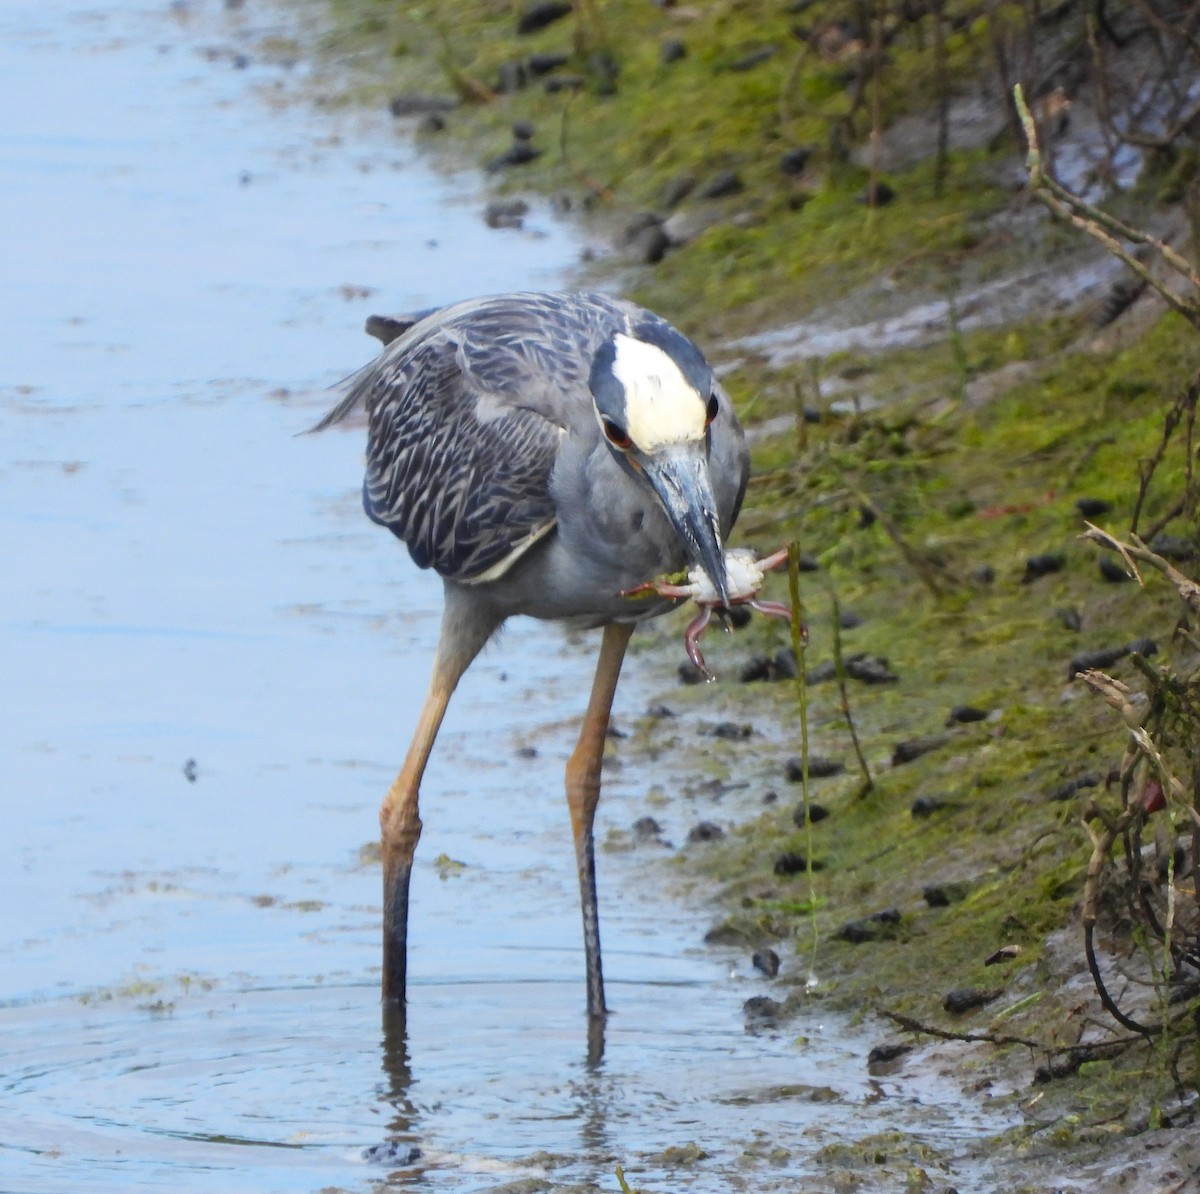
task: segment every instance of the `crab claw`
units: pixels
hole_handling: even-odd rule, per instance
[[[708,681],[714,680],[715,676],[707,667],[703,654],[699,646],[699,640],[708,626],[712,613],[712,608],[706,606],[701,608],[699,613],[688,626],[685,632],[685,647],[687,655],[691,661]]]

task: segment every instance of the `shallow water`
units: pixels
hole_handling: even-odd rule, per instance
[[[432,173],[385,122],[318,115],[293,102],[288,69],[254,60],[278,13],[128,1],[6,0],[0,12],[0,210],[4,353],[0,363],[0,615],[4,827],[0,853],[0,1191],[364,1190],[389,1180],[451,1192],[486,1190],[527,1175],[615,1190],[615,1161],[659,1188],[720,1191],[749,1174],[761,1189],[810,1171],[814,1147],[895,1127],[935,1135],[964,1191],[978,1171],[976,1140],[1008,1122],[1002,1113],[962,1106],[953,1080],[871,1081],[863,1056],[874,1039],[818,1017],[782,1032],[746,1032],[741,1003],[764,988],[731,953],[699,947],[708,913],[671,902],[655,851],[601,855],[602,919],[613,1016],[603,1063],[586,1064],[579,917],[561,777],[595,644],[519,623],[471,670],[453,706],[425,783],[424,833],[413,883],[408,1040],[384,1039],[378,1009],[378,870],[359,860],[419,704],[437,623],[440,591],[358,508],[361,432],[296,438],[329,401],[321,390],[372,355],[360,324],[370,310],[406,310],[473,293],[559,283],[577,250],[574,234],[534,207],[534,235],[487,231],[474,177]],[[642,815],[652,777],[626,767],[608,780],[599,836]],[[664,676],[635,654],[618,699],[617,716],[638,714]],[[693,1140],[709,1155],[692,1165],[652,1155]],[[679,841],[686,811],[655,810]]]

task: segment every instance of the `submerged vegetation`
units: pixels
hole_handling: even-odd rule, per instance
[[[359,67],[334,100],[388,104],[432,149],[489,163],[499,191],[538,190],[591,219],[618,247],[588,268],[675,321],[706,345],[752,432],[755,472],[737,538],[768,550],[794,540],[817,567],[798,578],[808,621],[806,708],[812,755],[845,762],[842,773],[809,780],[820,822],[780,798],[733,834],[689,853],[689,865],[721,881],[729,910],[712,939],[752,948],[794,941],[781,973],[793,1007],[814,996],[890,1014],[907,1031],[989,1044],[1078,1115],[1069,1136],[1107,1121],[1160,1124],[1193,1105],[1200,1065],[1200,910],[1195,867],[1200,845],[1200,640],[1196,636],[1200,542],[1195,427],[1200,361],[1193,275],[1133,231],[1144,228],[1195,261],[1200,72],[1195,10],[1163,0],[974,3],[970,0],[580,1],[568,4],[333,0],[329,52]],[[792,685],[766,682],[681,692],[676,703],[781,726],[778,751],[715,743],[714,776],[782,792],[801,740]],[[1015,84],[1030,97],[1048,171],[1129,226],[1115,237],[1149,273],[1149,282],[1125,271],[1078,226],[1051,219],[1029,192]],[[770,660],[789,649],[787,630],[758,621],[737,639],[765,682],[788,670]],[[647,721],[628,750],[684,750],[663,722]]]

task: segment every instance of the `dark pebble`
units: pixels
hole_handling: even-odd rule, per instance
[[[1182,562],[1191,560],[1196,555],[1196,546],[1194,542],[1179,536],[1175,536],[1160,532],[1149,542],[1150,549],[1165,559],[1175,562]]]
[[[1106,668],[1135,652],[1147,657],[1157,654],[1157,644],[1149,638],[1142,638],[1125,645],[1082,653],[1071,660],[1068,670],[1068,678],[1073,679],[1077,673],[1089,670]]]
[[[825,807],[811,802],[808,806],[808,820],[810,824],[815,824],[827,818],[830,814]],[[793,821],[798,827],[803,828],[805,824],[805,807],[802,801],[793,811]]]
[[[652,719],[674,718],[677,714],[665,704],[660,704],[651,705],[646,711],[645,716]]]
[[[858,510],[859,522],[858,524],[860,529],[867,529],[874,525],[878,517],[876,511],[868,505],[861,505]]]
[[[941,748],[951,740],[948,735],[939,734],[921,736],[898,743],[894,748],[891,761],[893,766],[901,765],[913,761],[925,754]]]
[[[738,630],[742,629],[750,623],[752,615],[749,605],[735,605],[724,612],[723,617],[731,629]]]
[[[527,68],[532,75],[539,76],[547,75],[568,63],[569,56],[562,53],[536,53],[530,55],[526,60]]]
[[[842,610],[839,614],[839,628],[842,630],[849,630],[854,629],[863,624],[864,620],[862,616],[852,611]]]
[[[706,842],[719,840],[725,836],[724,830],[714,823],[707,821],[702,821],[690,829],[687,838],[688,842]]]
[[[525,201],[518,199],[510,200],[494,200],[488,203],[485,209],[483,218],[486,225],[494,229],[522,229],[524,216],[528,213],[529,207]]]
[[[1104,328],[1120,317],[1146,290],[1148,284],[1144,279],[1123,277],[1115,281],[1100,304],[1093,321],[1097,328]]]
[[[581,91],[586,85],[586,79],[582,75],[570,73],[560,73],[547,76],[543,82],[543,88],[549,95],[565,91]]]
[[[1000,996],[1004,992],[1002,988],[983,989],[975,988],[964,988],[950,991],[943,999],[943,1009],[950,1014],[959,1015],[986,1005]]]
[[[897,909],[890,908],[861,919],[847,923],[835,934],[838,938],[851,943],[864,943],[894,938],[902,917]]]
[[[896,198],[896,192],[886,181],[880,180],[869,185],[855,197],[856,201],[870,207],[881,207],[889,204]]]
[[[806,681],[810,686],[828,682],[835,679],[837,675],[836,664],[831,660],[816,665],[806,671]]]
[[[768,805],[776,803],[778,799],[778,793],[774,790],[769,790],[762,796],[762,803]]]
[[[538,756],[538,752],[536,748],[525,744],[524,746],[518,747],[515,753],[518,758],[526,760],[536,759]]]
[[[670,38],[662,42],[660,48],[660,61],[664,64],[669,65],[679,61],[687,56],[687,48],[685,42],[677,38]]]
[[[649,211],[642,211],[631,217],[622,230],[622,239],[627,243],[633,243],[648,228],[661,226],[663,222],[662,217],[655,212]]]
[[[1076,500],[1075,505],[1078,512],[1082,517],[1090,519],[1102,516],[1112,510],[1112,504],[1108,500],[1092,497],[1083,497]]]
[[[1087,772],[1059,786],[1050,793],[1049,800],[1053,802],[1062,802],[1073,798],[1079,791],[1099,786],[1103,780],[1099,772]]]
[[[747,53],[730,64],[728,69],[737,72],[749,71],[770,60],[778,51],[778,46],[769,44],[757,48]]]
[[[497,172],[506,168],[527,164],[541,156],[543,151],[524,141],[517,141],[506,152],[491,160],[485,168],[490,172]]]
[[[937,797],[929,797],[923,796],[914,800],[910,807],[910,814],[917,819],[929,817],[935,813],[952,806],[948,802]]]
[[[783,1004],[778,1001],[765,996],[753,996],[744,1002],[743,1011],[747,1019],[763,1021],[772,1021],[778,1019],[783,1012]]]
[[[690,661],[685,661],[679,665],[677,672],[680,682],[685,685],[694,685],[704,683],[707,678],[697,666]]]
[[[394,96],[389,102],[389,109],[392,115],[398,118],[446,113],[456,108],[459,102],[456,98],[417,93],[405,93]]]
[[[754,732],[753,728],[750,724],[727,721],[723,721],[714,726],[710,731],[711,736],[732,741],[740,741],[745,740],[752,736]]]
[[[1023,580],[1026,583],[1044,576],[1059,572],[1065,567],[1066,559],[1062,553],[1044,553],[1027,558]]]
[[[573,5],[555,0],[543,0],[543,2],[533,4],[524,10],[518,18],[517,27],[517,35],[527,35],[542,30],[571,13]]]
[[[716,199],[740,193],[745,188],[740,176],[735,172],[730,170],[723,170],[714,175],[697,190],[697,197],[701,199]]]
[[[416,129],[417,134],[423,136],[430,136],[444,131],[447,126],[446,119],[439,113],[428,113],[421,117],[417,124]]]
[[[780,160],[780,169],[785,175],[796,176],[803,173],[811,159],[813,151],[810,147],[803,146],[791,149],[784,153]]]
[[[867,1057],[868,1066],[885,1064],[894,1061],[912,1051],[914,1046],[908,1043],[894,1042],[875,1046],[871,1049]]]
[[[182,768],[182,772],[188,783],[195,783],[198,775],[198,766],[196,762],[193,758],[188,758]]]
[[[404,1165],[412,1164],[421,1158],[422,1153],[419,1147],[400,1141],[387,1141],[380,1144],[373,1145],[363,1150],[363,1158],[368,1161]]]
[[[667,183],[664,188],[661,199],[662,206],[669,210],[675,207],[693,191],[696,185],[696,179],[690,175],[678,175]]]
[[[808,775],[810,779],[824,778],[829,777],[842,773],[845,769],[843,762],[817,755],[810,755],[808,761]],[[803,782],[802,760],[798,757],[793,757],[786,762],[785,769],[785,777],[788,782],[795,783]]]
[[[511,128],[512,134],[515,141],[528,141],[532,139],[535,134],[535,127],[530,121],[524,120],[515,121]]]
[[[969,891],[969,885],[962,881],[951,881],[942,883],[926,885],[922,890],[922,895],[927,905],[932,908],[948,907],[952,904],[960,902],[965,898]]]
[[[773,682],[792,679],[797,675],[797,669],[794,655],[790,649],[784,648],[778,651],[774,657],[762,655],[754,655],[743,665],[739,673],[740,682],[747,683],[762,681]]]
[[[769,978],[774,978],[778,975],[780,967],[780,959],[777,953],[769,947],[765,947],[756,951],[752,956],[752,966]]]
[[[820,565],[817,559],[810,553],[803,552],[799,553],[798,568],[801,573],[808,573],[820,571]]]
[[[1110,583],[1123,583],[1133,579],[1124,566],[1114,557],[1110,555],[1104,555],[1099,558],[1099,572],[1102,579]]]
[[[630,243],[634,258],[641,264],[654,265],[662,261],[671,243],[661,223],[657,223],[643,228]]]
[[[995,570],[989,565],[982,565],[975,569],[972,575],[972,579],[977,583],[983,585],[989,585],[993,583],[995,579]]]
[[[647,815],[639,818],[634,822],[631,828],[636,839],[640,841],[655,841],[661,836],[662,828],[654,817]]]
[[[979,708],[967,705],[956,705],[951,708],[947,718],[946,725],[973,723],[986,720],[988,712]]]
[[[1047,1062],[1036,1067],[1033,1080],[1035,1085],[1042,1085],[1054,1081],[1070,1077],[1077,1073],[1084,1063],[1095,1059],[1096,1055],[1091,1049],[1077,1049],[1066,1055],[1054,1058]]]
[[[1057,615],[1063,627],[1070,631],[1077,632],[1081,630],[1082,626],[1082,616],[1078,610],[1072,607],[1064,607],[1057,610]]]
[[[789,851],[779,855],[776,859],[773,866],[773,872],[776,876],[785,877],[808,872],[809,868],[809,861],[803,853]],[[814,859],[811,868],[814,873],[823,869],[824,864]]]
[[[845,661],[845,671],[850,678],[869,684],[881,684],[898,682],[899,677],[891,671],[886,658],[864,654],[854,654]]]

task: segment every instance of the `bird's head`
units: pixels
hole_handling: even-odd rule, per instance
[[[697,347],[682,334],[659,320],[639,325],[631,336],[619,332],[599,348],[591,369],[590,384],[596,417],[608,448],[627,472],[643,480],[654,492],[690,557],[703,568],[726,603],[728,595],[719,519],[709,473],[709,428],[720,412],[722,399],[711,370]]]

